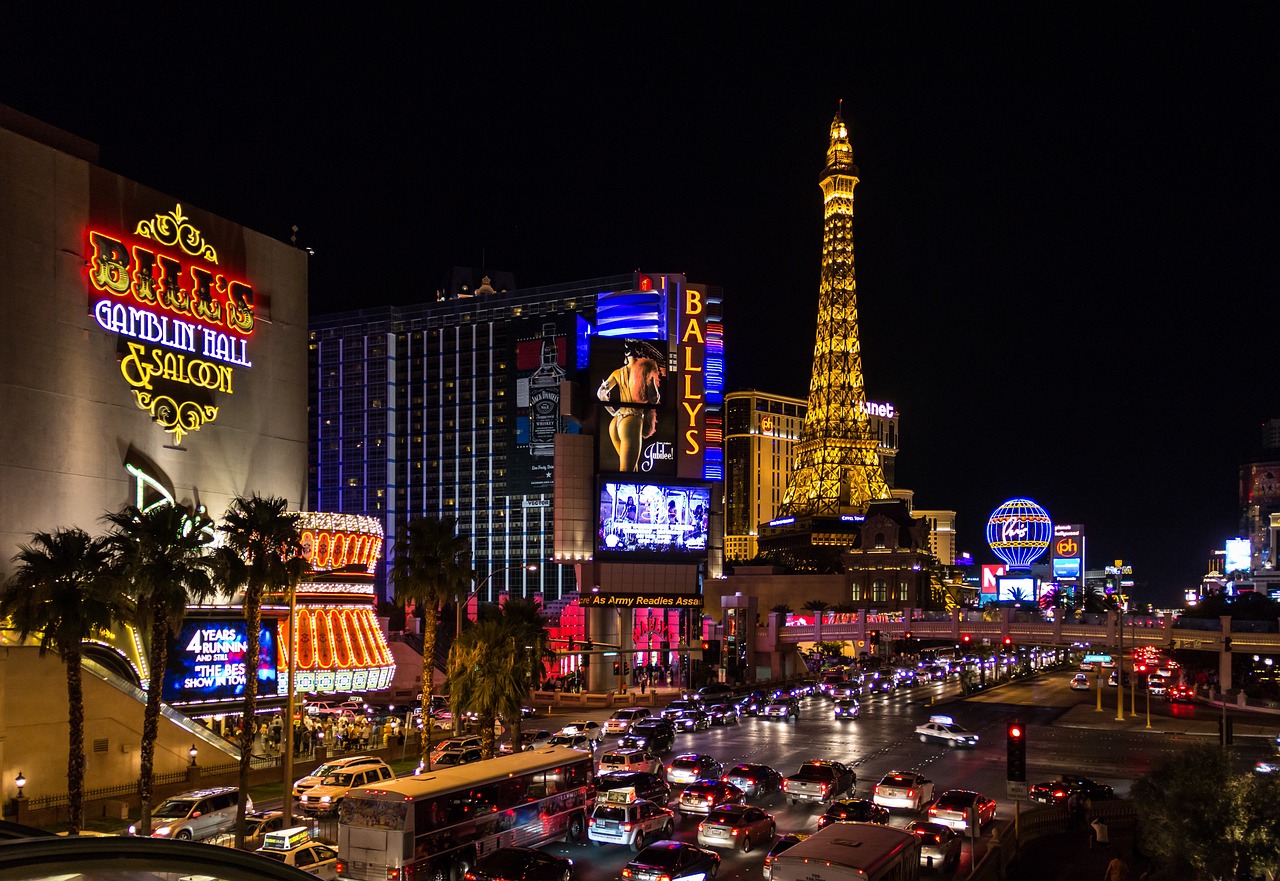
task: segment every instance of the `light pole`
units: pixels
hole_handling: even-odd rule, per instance
[[[283,795],[283,828],[292,828],[293,790],[294,721],[297,637],[296,618],[296,584],[291,581],[289,591],[289,643],[288,654],[286,715],[284,720]]]

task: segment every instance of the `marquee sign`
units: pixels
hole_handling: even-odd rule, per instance
[[[120,234],[93,227],[87,230],[88,275],[94,320],[119,339],[120,373],[133,395],[137,407],[145,411],[180,445],[185,435],[218,418],[220,396],[233,394],[238,370],[252,368],[248,344],[255,330],[254,289],[221,266],[217,250],[176,204],[174,210],[137,223],[132,234]]]
[[[705,440],[703,433],[706,423],[707,392],[705,371],[707,332],[707,292],[693,285],[685,285],[678,293],[678,358],[679,370],[677,447],[679,476],[696,479],[704,478]]]
[[[579,605],[584,607],[597,606],[605,606],[635,608],[701,608],[703,604],[703,597],[699,595],[643,594],[645,595],[588,593],[579,597]]]

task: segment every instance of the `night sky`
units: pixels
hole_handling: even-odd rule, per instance
[[[311,313],[431,299],[452,264],[512,271],[521,287],[637,270],[678,272],[725,289],[728,386],[806,396],[816,316],[821,227],[820,177],[830,121],[841,98],[861,176],[855,233],[864,370],[868,395],[902,411],[898,485],[913,489],[917,507],[957,510],[963,550],[994,563],[981,534],[988,514],[1007,497],[1033,497],[1058,521],[1084,524],[1092,566],[1123,557],[1135,567],[1139,601],[1168,604],[1203,575],[1210,552],[1238,531],[1238,464],[1259,445],[1261,423],[1280,414],[1275,393],[1278,109],[1280,34],[1275,13],[1261,4],[1084,4],[944,5],[886,3],[741,18],[699,9],[628,14],[589,4],[539,4],[516,15],[496,4],[443,15],[427,4],[349,6],[345,17],[302,3],[264,15],[257,6],[165,6],[162,20],[79,6],[10,14],[0,72],[0,101],[99,144],[103,166],[279,239],[311,247]]]

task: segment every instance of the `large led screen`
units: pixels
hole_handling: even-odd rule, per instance
[[[1052,570],[1054,579],[1075,579],[1080,577],[1081,561],[1079,557],[1070,558],[1056,557],[1052,559]]]
[[[676,476],[676,392],[674,378],[669,368],[665,342],[594,337],[592,341],[590,365],[590,382],[595,391],[597,416],[598,462],[603,472],[634,472],[649,480]]]
[[[246,681],[245,653],[247,648],[246,623],[242,618],[186,620],[169,652],[162,694],[164,701],[175,703],[196,703],[243,698]],[[276,640],[276,621],[263,621],[261,626],[258,671],[258,696],[274,696],[277,692]]]
[[[597,552],[617,559],[703,557],[707,550],[707,527],[711,496],[709,487],[606,481],[601,486]]]

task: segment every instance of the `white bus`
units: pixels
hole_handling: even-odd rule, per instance
[[[359,881],[461,881],[476,859],[506,845],[535,847],[555,839],[585,840],[586,815],[596,799],[592,755],[574,749],[555,746],[383,782],[352,790],[341,803],[338,833],[338,878]]]
[[[915,881],[919,878],[920,844],[915,834],[901,829],[869,823],[838,823],[827,826],[773,858],[771,881]]]

